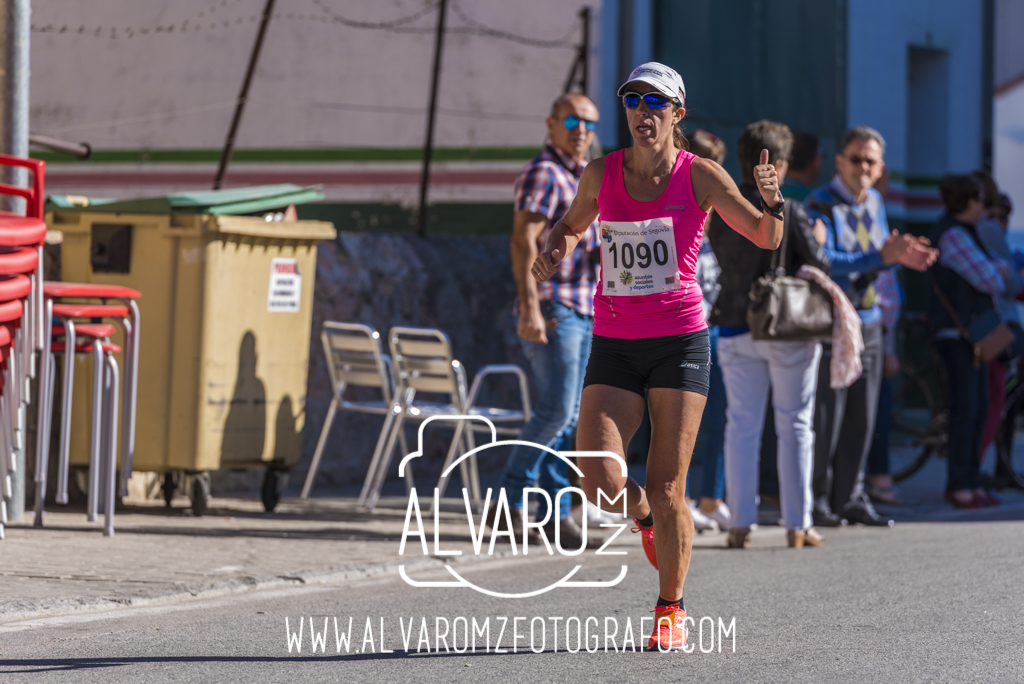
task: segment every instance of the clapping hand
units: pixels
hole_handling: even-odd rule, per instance
[[[880,250],[884,265],[890,265],[897,263],[917,271],[925,271],[936,261],[939,255],[939,251],[931,246],[929,239],[906,234],[901,234],[894,229]]]

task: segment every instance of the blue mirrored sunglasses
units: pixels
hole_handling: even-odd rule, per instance
[[[581,122],[584,123],[587,131],[592,132],[596,131],[598,127],[598,122],[583,119],[574,115],[567,115],[563,121],[564,127],[568,130],[574,130],[579,126]]]
[[[633,92],[628,92],[623,95],[622,101],[625,108],[632,109],[638,108],[641,98],[649,109],[661,109],[665,108],[675,101],[674,100],[658,93],[651,93],[641,94]]]

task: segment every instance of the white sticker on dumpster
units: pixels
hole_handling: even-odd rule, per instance
[[[272,259],[268,301],[268,312],[298,312],[300,308],[301,286],[301,277],[296,259],[282,258]]]

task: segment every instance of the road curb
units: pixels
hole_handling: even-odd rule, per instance
[[[511,554],[504,552],[485,557],[399,559],[297,571],[292,573],[257,577],[249,576],[230,578],[204,583],[181,584],[156,595],[140,596],[86,597],[67,596],[0,603],[0,620],[111,610],[122,608],[156,605],[202,598],[215,598],[227,595],[279,587],[335,583],[360,580],[382,575],[397,575],[399,566],[412,570],[439,569],[449,563],[477,563],[497,560]]]

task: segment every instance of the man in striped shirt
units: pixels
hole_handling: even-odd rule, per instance
[[[561,262],[559,271],[550,279],[539,284],[530,274],[530,268],[544,244],[551,227],[562,217],[573,201],[597,125],[598,110],[586,96],[572,94],[557,99],[546,122],[549,134],[543,150],[526,165],[515,182],[515,209],[511,247],[512,268],[517,290],[518,333],[524,353],[531,365],[538,398],[531,417],[518,438],[560,451],[572,450],[571,438],[577,422],[582,385],[591,344],[593,303],[597,279],[595,257],[600,255],[595,223],[587,231],[578,249]],[[512,450],[501,481],[512,510],[512,524],[519,540],[528,511],[524,509],[523,489],[537,484],[550,495],[554,507],[549,532],[558,523],[565,548],[579,548],[581,533],[570,516],[570,496],[557,497],[558,492],[569,485],[566,463],[548,452],[519,445]],[[545,503],[541,502],[541,519],[545,512]]]

